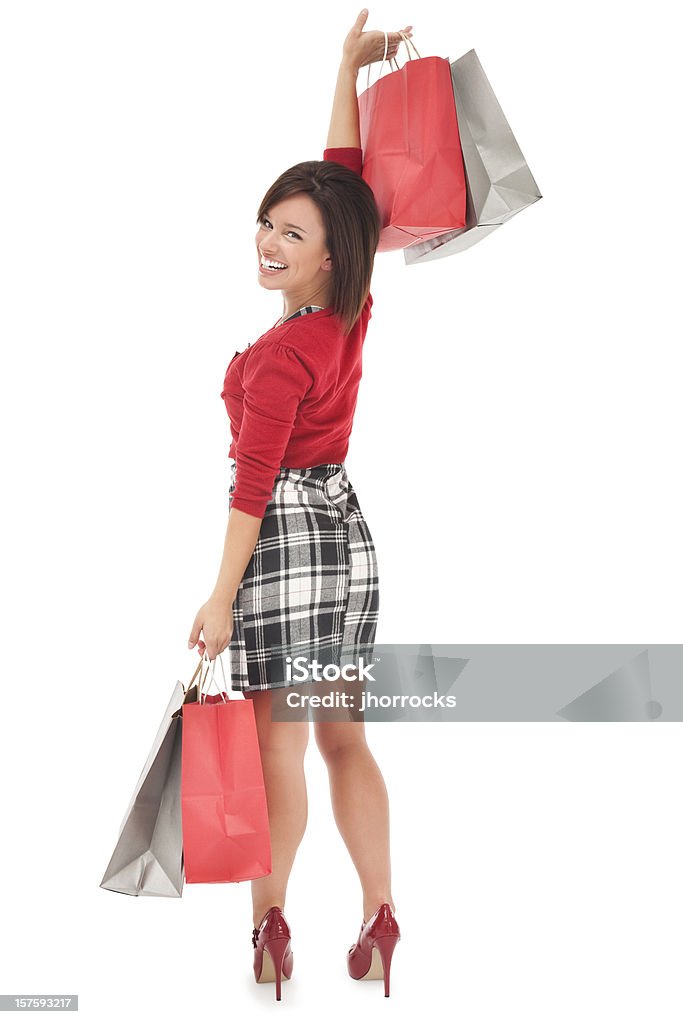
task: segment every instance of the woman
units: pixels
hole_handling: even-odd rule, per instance
[[[260,286],[283,293],[284,311],[279,321],[253,344],[232,356],[222,392],[234,437],[228,454],[233,458],[229,519],[222,564],[214,592],[195,617],[188,645],[213,658],[230,646],[232,684],[253,700],[268,803],[273,873],[252,881],[254,968],[256,981],[276,981],[276,999],[281,996],[281,976],[292,977],[291,931],[283,913],[288,878],[307,822],[307,797],[303,763],[308,740],[309,721],[273,721],[273,691],[287,684],[282,666],[287,655],[328,653],[327,662],[344,651],[372,656],[379,602],[377,565],[373,541],[344,465],[360,379],[362,348],[372,303],[370,283],[381,224],[371,188],[363,181],[356,83],[359,68],[384,58],[385,32],[362,32],[369,12],[363,10],[344,42],[324,160],[303,162],[287,170],[270,188],[259,207],[256,240]],[[347,952],[347,967],[352,978],[383,978],[388,997],[391,954],[400,937],[391,890],[388,797],[382,775],[367,745],[362,720],[314,722],[316,740],[328,768],[334,817],[359,875],[363,896],[363,921],[357,943]],[[388,32],[388,59],[396,54],[402,35]]]

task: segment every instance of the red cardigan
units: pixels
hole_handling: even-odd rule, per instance
[[[230,421],[232,438],[228,456],[236,460],[236,477],[231,506],[262,519],[272,497],[274,482],[281,467],[301,468],[343,461],[347,453],[362,371],[362,351],[373,300],[369,293],[359,318],[350,334],[344,338],[340,319],[329,307],[299,316],[267,331],[246,349],[235,353],[227,367],[222,394]],[[362,169],[361,148],[325,149],[323,158],[343,163],[360,174]]]

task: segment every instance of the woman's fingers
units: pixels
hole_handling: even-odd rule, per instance
[[[188,639],[188,646],[190,649],[196,645],[199,639],[202,626],[202,622],[200,614],[198,613],[194,620],[190,635]]]

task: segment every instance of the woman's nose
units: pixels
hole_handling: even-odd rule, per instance
[[[277,249],[277,244],[272,232],[269,232],[261,237],[260,244],[261,251],[271,256]]]

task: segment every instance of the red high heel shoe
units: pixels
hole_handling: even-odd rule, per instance
[[[257,983],[276,981],[276,1000],[281,1000],[281,979],[283,975],[288,980],[292,977],[293,955],[291,948],[291,934],[288,924],[280,907],[274,905],[265,914],[258,927],[253,929],[252,938],[254,949],[254,975]]]
[[[373,980],[384,979],[384,996],[389,996],[391,962],[394,950],[401,936],[400,930],[389,903],[383,903],[371,918],[362,924],[358,941],[348,952],[347,957],[348,970],[351,977],[357,980]]]

